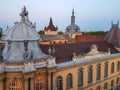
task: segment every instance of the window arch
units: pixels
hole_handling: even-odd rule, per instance
[[[67,89],[73,88],[72,87],[72,74],[68,74],[67,77]]]
[[[115,86],[114,85],[114,80],[112,80],[111,83],[111,87]]]
[[[91,65],[90,67],[89,65],[88,74],[88,83],[92,83],[93,70]]]
[[[119,82],[120,79],[119,76],[116,80],[116,84],[119,84],[120,80]]]
[[[57,76],[56,83],[56,89],[58,90],[62,90],[63,88],[63,81],[61,76],[59,76],[58,78]]]
[[[98,86],[97,85],[96,90],[100,90],[100,86]]]
[[[34,81],[34,90],[45,90],[46,88],[45,80],[45,76],[41,75],[37,77],[36,77]]]
[[[104,77],[107,77],[108,75],[108,63],[107,61],[104,65]]]
[[[104,90],[107,90],[108,88],[108,84],[106,82],[104,85]]]
[[[111,66],[111,73],[114,73],[114,63],[112,63]]]
[[[21,81],[17,80],[11,80],[9,83],[9,90],[24,90],[22,89],[22,85]]]
[[[102,64],[98,64],[97,66],[96,73],[96,80],[100,80],[101,76],[101,69],[100,65]]]
[[[118,61],[117,64],[117,71],[120,71],[120,61]]]
[[[83,68],[81,68],[78,72],[78,87],[83,86]]]

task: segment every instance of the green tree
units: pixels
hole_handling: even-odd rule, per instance
[[[106,31],[92,31],[83,33],[85,35],[106,35],[108,31],[104,32]]]
[[[43,35],[44,34],[44,30],[40,30],[39,32],[38,30],[38,34],[42,34]]]
[[[61,31],[59,31],[58,34],[65,34]]]

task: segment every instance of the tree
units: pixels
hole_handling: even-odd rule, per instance
[[[58,34],[65,34],[61,31],[59,31]]]
[[[42,34],[43,35],[44,34],[44,30],[40,30],[39,32],[38,30],[38,34]]]
[[[108,31],[104,32],[106,31],[92,31],[83,33],[85,35],[106,35]]]

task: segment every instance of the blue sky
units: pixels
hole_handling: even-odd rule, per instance
[[[43,30],[45,26],[47,26],[49,22],[49,18],[52,17],[55,26],[58,26],[59,30],[64,31],[65,31],[65,29],[70,23],[70,19],[73,6],[74,6],[76,19],[76,24],[80,26],[82,32],[83,31],[95,31],[102,30],[106,31],[110,29],[111,25],[111,21],[113,21],[115,23],[119,20],[120,22],[120,0],[0,0],[0,27],[1,27],[5,30],[7,25],[9,25],[9,27],[11,27],[15,24],[13,23],[20,20],[19,12],[20,13],[23,6],[27,6],[26,7],[29,12],[29,17],[30,21],[38,23],[37,24],[37,30]]]

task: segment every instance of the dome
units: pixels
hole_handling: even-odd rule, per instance
[[[39,46],[39,37],[36,31],[35,25],[31,24],[33,23],[29,21],[28,16],[28,12],[27,12],[25,7],[24,7],[20,15],[21,16],[21,20],[20,22],[16,22],[14,26],[11,28],[9,29],[8,27],[6,31],[4,31],[2,39],[3,40],[5,41],[5,47],[3,51],[3,61],[12,62],[21,62],[25,61],[38,60],[42,58],[46,58],[47,54],[46,56],[41,50]]]
[[[30,24],[21,21],[21,22],[15,24],[11,29],[7,30],[3,33],[4,36],[5,37],[1,39],[6,40],[10,40],[15,41],[15,40],[19,41],[28,40],[38,40],[39,38],[36,32],[35,28],[33,28],[30,26],[28,25]]]
[[[80,32],[80,27],[79,26],[75,24],[75,18],[74,14],[74,10],[73,8],[71,19],[71,24],[68,26],[67,27],[65,30],[65,33],[68,34],[79,34]]]
[[[32,40],[38,40],[39,38],[39,34],[38,36],[35,28],[35,25],[31,24],[33,23],[29,21],[27,14],[25,14],[27,15],[23,17],[23,14],[27,13],[26,8],[25,11],[24,11],[20,14],[22,18],[20,22],[15,22],[15,25],[11,28],[9,29],[8,27],[7,30],[4,31],[3,34],[2,40],[6,40],[17,41]]]
[[[69,24],[71,25],[67,26],[65,34],[66,32],[66,34],[69,33],[80,33],[80,29],[78,25],[74,24]]]

